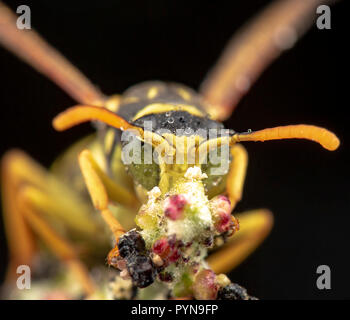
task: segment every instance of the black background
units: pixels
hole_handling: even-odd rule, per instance
[[[232,280],[246,286],[250,293],[262,299],[349,299],[349,213],[349,136],[346,131],[348,102],[345,87],[347,80],[347,56],[346,42],[348,38],[347,17],[350,13],[349,6],[343,1],[332,6],[332,30],[319,30],[314,26],[293,49],[287,52],[266,71],[243,99],[232,117],[225,125],[238,131],[290,124],[305,123],[323,126],[335,132],[343,142],[336,152],[327,152],[312,142],[295,141],[256,143],[246,143],[250,158],[243,199],[236,211],[265,207],[271,209],[275,216],[275,226],[270,236],[259,249],[240,266],[230,274]],[[155,79],[175,81],[197,88],[208,70],[213,64],[231,35],[269,1],[163,1],[50,1],[39,0],[35,1],[6,1],[13,9],[23,3],[31,6],[33,27],[80,69],[107,94],[120,93],[131,85],[146,80]],[[74,104],[73,100],[51,82],[4,50],[0,48],[0,92],[1,96],[0,155],[10,148],[17,147],[26,151],[47,167],[68,145],[93,130],[88,124],[63,133],[56,133],[51,126],[51,120],[57,113]],[[316,267],[322,264],[330,265],[332,273],[332,289],[320,291],[316,286]],[[1,224],[0,239],[0,274],[4,273],[6,262],[6,243]]]

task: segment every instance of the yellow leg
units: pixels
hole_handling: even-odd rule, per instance
[[[10,263],[7,278],[8,282],[13,280],[17,266],[22,264],[31,265],[36,249],[36,240],[34,233],[42,239],[59,259],[65,262],[69,268],[75,272],[87,294],[91,294],[94,289],[87,270],[78,259],[72,246],[57,234],[49,225],[46,220],[49,213],[62,221],[65,226],[73,227],[76,231],[92,236],[96,230],[94,223],[88,220],[88,209],[76,199],[71,191],[63,187],[55,178],[20,151],[14,150],[6,154],[2,160],[2,191],[4,219],[10,254]]]
[[[269,233],[273,225],[273,215],[268,209],[261,209],[259,210],[254,210],[235,216],[239,219],[240,225],[240,230],[232,237],[229,240],[222,248],[210,255],[207,261],[215,273],[225,273],[230,271],[242,262],[247,256],[251,254],[266,237]]]
[[[122,203],[126,204],[126,202],[131,205],[132,200],[137,203],[137,199],[133,199],[134,196],[118,186],[108,177],[102,171],[94,160],[89,150],[86,149],[81,152],[79,156],[79,163],[86,185],[91,197],[94,207],[101,212],[102,217],[114,235],[117,241],[125,231],[124,229],[108,208],[109,202],[109,195],[114,195]],[[122,197],[130,197],[127,199]],[[120,194],[119,192],[124,192]]]
[[[85,149],[80,153],[79,158],[79,163],[87,186],[93,201],[94,206],[99,210],[99,206],[106,207],[107,202],[108,198],[113,201],[133,209],[137,209],[140,204],[136,196],[125,188],[119,185],[106,175],[93,158],[92,154],[89,150]],[[96,203],[96,201],[102,201],[102,203]]]
[[[6,278],[9,282],[14,277],[17,266],[23,264],[30,265],[34,254],[36,250],[36,245],[32,231],[26,223],[22,213],[18,207],[17,200],[17,194],[20,183],[23,179],[21,177],[21,166],[17,164],[17,160],[20,155],[16,151],[6,154],[2,161],[1,175],[2,181],[2,189],[3,216],[9,251],[9,259],[10,261]],[[42,182],[39,175],[38,177],[35,172],[33,172],[33,182],[40,183]]]
[[[245,179],[247,166],[248,162],[248,156],[247,152],[243,146],[239,144],[235,144],[231,149],[231,154],[233,158],[230,166],[230,170],[227,179],[226,188],[231,204],[231,209],[234,209],[238,201],[240,201],[242,197],[242,193]]]
[[[95,291],[95,287],[93,282],[86,267],[79,259],[73,246],[66,240],[54,231],[42,217],[30,207],[31,200],[25,196],[25,189],[23,195],[20,193],[18,201],[20,204],[25,219],[32,229],[45,244],[54,254],[59,260],[63,261],[72,272],[74,272],[79,282],[87,295],[92,295]]]

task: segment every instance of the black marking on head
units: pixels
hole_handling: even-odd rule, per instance
[[[201,117],[195,116],[185,111],[169,111],[169,112],[146,115],[146,116],[140,118],[133,122],[134,125],[144,128],[146,120],[152,123],[152,133],[161,130],[167,130],[171,133],[180,136],[189,136],[201,129],[206,131],[209,129],[213,129],[220,130],[225,128],[222,123],[212,120],[206,117]],[[205,136],[207,136],[207,131]],[[147,124],[146,129],[147,131]]]

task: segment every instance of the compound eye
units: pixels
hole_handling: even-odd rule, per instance
[[[229,169],[229,165],[232,158],[230,152],[227,153],[220,148],[212,150],[208,154],[206,160],[201,167],[203,173],[207,174],[208,178],[203,180],[204,185],[210,197],[211,197],[211,193],[215,191],[215,193],[220,192],[220,188],[225,188],[225,182]]]
[[[127,171],[133,178],[136,184],[139,184],[147,190],[151,190],[153,187],[158,186],[160,178],[160,169],[158,164],[154,160],[156,155],[154,155],[155,152],[153,146],[140,141],[136,139],[122,146],[122,159]]]

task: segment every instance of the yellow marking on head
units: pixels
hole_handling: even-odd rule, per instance
[[[113,95],[106,101],[105,106],[109,111],[116,112],[118,111],[120,105],[120,101],[121,99],[120,95]]]
[[[107,154],[109,154],[111,151],[113,144],[115,136],[115,130],[113,129],[109,129],[106,134],[105,136],[104,143],[104,149]]]
[[[203,112],[202,112],[194,106],[190,105],[177,105],[162,103],[155,103],[147,106],[141,110],[136,114],[132,120],[133,121],[135,121],[140,118],[147,115],[153,114],[162,113],[170,111],[185,111],[195,116],[201,117],[205,116]]]
[[[158,89],[157,87],[153,87],[149,89],[147,93],[147,97],[148,99],[152,99],[155,98],[158,94]]]
[[[139,97],[135,97],[131,96],[132,97],[127,97],[122,99],[122,102],[126,104],[131,103],[137,102],[141,100],[140,99]]]
[[[177,90],[176,88],[177,92],[184,100],[189,101],[191,98],[191,94],[186,90],[182,88],[177,88]]]

